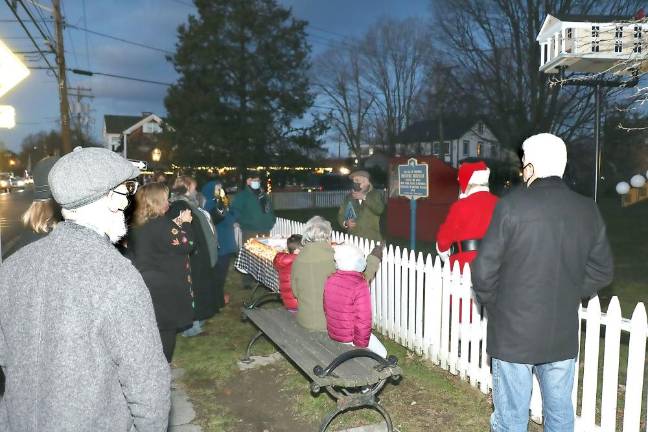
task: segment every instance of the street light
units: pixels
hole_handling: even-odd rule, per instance
[[[161,151],[159,148],[156,148],[152,150],[152,161],[157,162],[159,162],[160,161],[162,152]]]
[[[9,161],[9,165],[13,167],[14,166],[16,165],[16,161],[14,159],[10,159]]]

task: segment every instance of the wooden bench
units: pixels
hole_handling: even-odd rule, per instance
[[[323,332],[310,331],[300,326],[293,315],[283,308],[264,309],[245,307],[243,311],[243,318],[249,320],[259,329],[248,345],[246,354],[242,361],[251,363],[250,354],[253,344],[263,335],[276,345],[278,349],[305,373],[311,381],[310,390],[317,395],[324,388],[336,401],[336,409],[327,415],[321,423],[320,432],[325,431],[336,416],[346,411],[363,408],[373,409],[379,412],[385,421],[389,432],[393,431],[392,423],[389,414],[379,403],[376,396],[388,380],[398,381],[402,373],[395,356],[390,356],[385,359],[366,349],[359,349],[333,341]]]

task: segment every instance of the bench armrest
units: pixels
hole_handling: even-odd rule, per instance
[[[376,370],[381,371],[389,367],[397,366],[397,359],[395,356],[391,355],[386,359],[367,349],[356,349],[354,350],[347,351],[337,356],[326,368],[322,368],[319,364],[312,369],[315,375],[321,378],[333,375],[334,370],[342,364],[347,361],[355,358],[366,357],[373,359],[378,363],[375,367]]]

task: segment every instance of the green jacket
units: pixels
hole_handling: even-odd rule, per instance
[[[344,227],[347,205],[351,202],[357,216],[356,223],[356,227],[348,230],[350,234],[376,241],[382,241],[382,235],[380,231],[380,217],[385,208],[381,192],[372,188],[367,194],[366,199],[361,202],[352,198],[351,194],[347,195],[339,209],[338,214],[338,221],[341,227]]]
[[[292,266],[291,275],[291,287],[294,295],[298,300],[299,304],[296,316],[298,323],[308,329],[320,331],[327,331],[323,305],[324,286],[328,277],[336,271],[334,257],[334,248],[327,242],[312,242],[306,244],[297,256]],[[370,254],[367,258],[367,266],[364,273],[366,279],[371,280],[379,269],[380,259]]]
[[[268,208],[268,211],[264,213],[262,207],[262,203],[254,192],[247,186],[242,191],[236,194],[229,210],[233,211],[242,230],[247,231],[266,232],[271,230],[275,223],[276,218],[273,211],[272,203],[270,197],[266,195]]]

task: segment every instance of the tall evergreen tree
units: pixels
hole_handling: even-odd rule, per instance
[[[177,155],[184,163],[229,163],[242,167],[289,161],[300,162],[321,147],[319,137],[324,131],[323,122],[316,118],[307,126],[298,128],[295,124],[307,124],[303,117],[314,101],[314,96],[310,93],[308,76],[310,47],[304,38],[306,22],[293,18],[291,10],[279,6],[275,0],[195,0],[198,15],[189,17],[188,23],[179,27],[177,53],[170,58],[180,76],[178,83],[170,87],[165,102],[173,138],[178,147]]]

